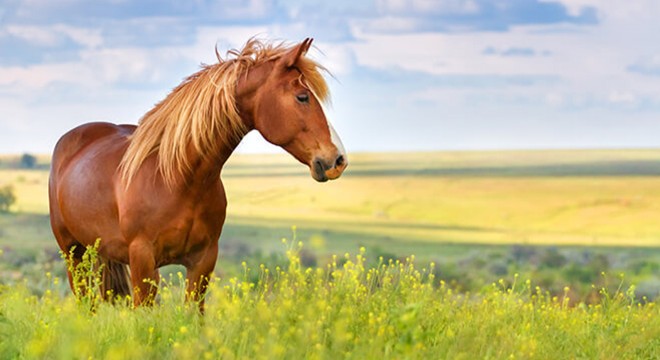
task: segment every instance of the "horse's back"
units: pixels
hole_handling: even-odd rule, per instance
[[[116,228],[116,206],[114,192],[114,181],[118,165],[128,144],[128,138],[136,127],[131,125],[119,125],[97,122],[78,126],[61,137],[54,149],[49,182],[49,193],[51,224],[61,246],[67,241],[60,238],[71,237],[77,243],[88,245],[94,241],[101,229]]]
[[[56,145],[53,153],[51,167],[51,176],[58,174],[73,158],[89,146],[92,145],[100,139],[110,136],[126,137],[133,133],[136,127],[133,125],[118,125],[105,122],[93,122],[81,125],[65,133],[59,140]]]

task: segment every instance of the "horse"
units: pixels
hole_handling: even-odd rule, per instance
[[[73,268],[81,263],[85,248],[98,243],[102,295],[105,301],[132,295],[134,306],[153,304],[158,289],[159,267],[170,264],[182,264],[186,269],[186,299],[199,302],[201,312],[204,308],[204,296],[218,257],[218,243],[225,220],[227,202],[221,176],[223,166],[244,136],[255,129],[269,142],[282,148],[309,169],[312,179],[322,182],[339,178],[348,165],[346,153],[338,135],[324,114],[322,103],[329,101],[329,90],[322,73],[327,71],[322,65],[306,56],[313,38],[291,45],[252,38],[240,50],[230,49],[223,58],[214,50],[219,63],[201,66],[200,70],[188,77],[142,117],[136,125],[96,122],[80,125],[62,136],[54,148],[49,179],[49,202],[51,227],[60,249],[71,256]],[[72,273],[67,269],[70,286],[75,295],[77,288]]]

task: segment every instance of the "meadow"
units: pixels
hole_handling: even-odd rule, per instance
[[[435,278],[433,262],[420,268],[411,256],[404,261],[389,261],[370,268],[365,267],[365,248],[355,256],[345,255],[341,266],[335,259],[326,266],[313,268],[301,266],[300,246],[291,241],[288,245],[286,267],[270,269],[263,264],[254,269],[243,263],[243,275],[229,279],[226,283],[216,280],[210,285],[205,316],[198,315],[196,304],[181,305],[184,295],[171,277],[162,283],[159,304],[148,308],[132,309],[124,304],[99,303],[98,294],[89,292],[77,300],[71,296],[61,297],[53,291],[62,281],[47,274],[47,291],[41,296],[33,295],[23,286],[0,290],[0,355],[4,358],[119,359],[131,358],[150,359],[364,359],[387,358],[432,359],[439,358],[462,359],[539,359],[562,358],[585,359],[654,359],[660,357],[660,312],[655,304],[635,302],[634,288],[600,289],[600,304],[570,306],[569,289],[561,296],[554,296],[515,276],[512,282],[499,281],[476,294],[457,294],[442,281]],[[79,273],[86,277],[94,271],[90,265]]]
[[[660,319],[654,300],[660,296],[660,206],[660,150],[569,150],[565,151],[527,151],[351,154],[349,169],[340,180],[322,184],[314,182],[305,168],[287,155],[234,155],[222,173],[228,196],[228,216],[220,242],[221,252],[204,322],[193,315],[195,306],[182,306],[178,266],[162,268],[161,304],[149,309],[129,309],[125,306],[101,304],[92,312],[70,295],[65,283],[64,266],[48,225],[47,184],[48,157],[40,157],[36,170],[12,167],[13,157],[0,157],[0,185],[12,184],[18,200],[9,214],[0,214],[0,332],[0,358],[123,358],[130,355],[148,358],[298,358],[365,357],[414,358],[659,358]],[[55,343],[70,344],[65,350],[55,350]]]

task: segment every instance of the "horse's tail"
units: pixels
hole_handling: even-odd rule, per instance
[[[124,298],[131,295],[131,283],[127,265],[104,258],[102,258],[103,266],[101,288],[103,299],[111,301],[118,297],[120,298]]]

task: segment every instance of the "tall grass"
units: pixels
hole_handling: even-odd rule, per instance
[[[408,358],[497,359],[501,358],[544,359],[556,358],[649,359],[660,357],[660,309],[652,302],[635,303],[633,287],[609,292],[603,288],[599,304],[570,306],[570,288],[561,296],[554,296],[517,277],[495,283],[476,294],[457,294],[434,275],[434,265],[417,266],[412,256],[403,261],[389,261],[365,268],[365,249],[354,256],[347,254],[322,267],[308,268],[301,265],[298,244],[292,244],[287,251],[288,264],[283,267],[251,266],[243,262],[243,275],[226,280],[216,279],[210,285],[205,316],[199,315],[196,304],[185,304],[181,273],[162,281],[158,305],[133,309],[126,303],[100,303],[95,292],[82,293],[79,298],[59,293],[63,280],[46,273],[49,287],[42,296],[32,295],[25,285],[0,288],[0,358],[122,359],[129,358],[152,359],[232,359],[239,358],[262,359]],[[87,267],[81,267],[82,278],[92,273],[94,258],[90,255]]]

